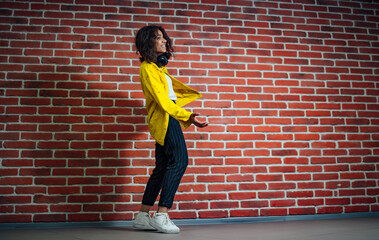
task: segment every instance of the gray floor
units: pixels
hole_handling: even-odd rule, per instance
[[[91,240],[158,240],[162,239],[167,240],[173,239],[190,240],[194,240],[198,239],[205,240],[241,240],[245,239],[254,240],[340,240],[379,240],[379,217],[372,217],[370,218],[357,218],[326,220],[297,221],[283,222],[219,224],[213,225],[194,225],[180,226],[181,230],[181,234],[165,234],[148,231],[137,231],[130,227],[89,228],[39,229],[22,229],[0,230],[0,240],[7,240]]]

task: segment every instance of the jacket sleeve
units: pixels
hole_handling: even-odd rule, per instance
[[[149,67],[141,68],[141,81],[149,95],[151,95],[154,100],[163,110],[176,119],[181,122],[186,122],[189,126],[188,121],[192,113],[180,107],[174,103],[169,99],[168,95],[165,90],[164,86],[160,78],[159,73],[154,69],[150,69]]]

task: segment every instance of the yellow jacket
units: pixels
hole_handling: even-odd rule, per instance
[[[149,129],[152,136],[160,145],[164,146],[164,141],[167,131],[169,119],[169,115],[178,120],[183,127],[186,128],[192,124],[188,121],[192,113],[182,108],[185,105],[201,97],[200,93],[184,84],[170,75],[168,73],[165,67],[160,68],[154,63],[149,63],[145,61],[141,63],[140,72],[139,70],[141,84],[146,100],[146,107],[148,114],[147,120]],[[176,104],[168,98],[168,84],[165,76],[165,72],[172,80],[173,88],[177,97]]]

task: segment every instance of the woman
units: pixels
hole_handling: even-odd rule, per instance
[[[145,26],[138,31],[135,42],[137,50],[141,56],[140,78],[142,89],[145,95],[146,101],[146,107],[148,114],[148,125],[151,134],[156,141],[156,147],[155,151],[156,165],[149,179],[145,189],[140,210],[133,222],[135,228],[147,230],[156,230],[166,233],[179,233],[179,229],[170,219],[168,215],[168,211],[172,206],[175,194],[178,188],[179,184],[188,164],[188,157],[187,150],[181,127],[187,128],[192,124],[198,127],[206,127],[209,123],[200,121],[195,117],[199,114],[189,112],[181,107],[201,97],[200,93],[177,80],[173,77],[169,75],[165,66],[173,51],[172,43],[164,29],[160,26]],[[160,191],[160,198],[157,212],[150,218],[149,211],[156,201]]]

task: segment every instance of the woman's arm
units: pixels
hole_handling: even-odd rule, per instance
[[[150,95],[158,105],[162,107],[162,109],[177,120],[187,122],[190,118],[192,113],[176,105],[173,101],[169,99],[168,94],[165,90],[164,86],[160,78],[158,70],[152,69],[148,67],[142,67],[140,74],[141,78],[141,82],[146,91],[145,95]]]
[[[197,113],[192,113],[190,117],[189,121],[195,125],[197,127],[202,128],[208,126],[208,122],[204,121],[200,121],[197,119],[195,118],[200,115]]]

